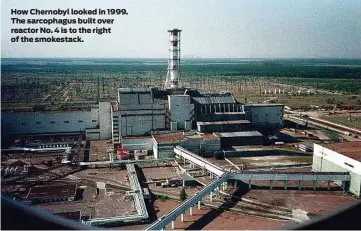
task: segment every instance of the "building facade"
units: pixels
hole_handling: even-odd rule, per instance
[[[350,192],[354,194],[359,197],[361,193],[361,142],[350,142],[346,143],[341,143],[324,145],[314,144],[312,171],[349,172],[351,180],[348,186]],[[341,182],[335,182],[339,184]]]

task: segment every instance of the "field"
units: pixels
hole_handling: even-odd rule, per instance
[[[254,103],[271,102],[284,103],[288,105],[330,105],[332,108],[334,104],[361,105],[361,60],[304,59],[183,59],[181,66],[183,86],[195,88],[205,92],[218,92],[225,91],[232,92],[241,103],[250,102]],[[35,104],[41,109],[64,109],[68,107],[80,107],[93,104],[100,100],[116,100],[117,87],[162,86],[167,72],[167,59],[10,59],[4,58],[1,65],[2,105],[4,109],[10,109],[15,107],[32,108]]]
[[[322,116],[321,118],[329,121],[344,125],[356,128],[361,129],[361,116],[352,116],[350,121],[348,115],[342,115],[340,116],[337,115],[333,116]]]

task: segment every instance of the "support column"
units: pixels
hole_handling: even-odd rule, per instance
[[[175,224],[174,219],[171,223],[171,228],[174,229],[175,228]]]
[[[331,181],[329,179],[328,184],[328,191],[330,191],[331,187]]]
[[[201,201],[198,201],[198,208],[200,211],[201,207]]]
[[[182,212],[181,217],[181,222],[184,222],[184,214]]]
[[[284,180],[284,189],[287,190],[287,186],[288,182],[287,180]]]
[[[238,186],[238,180],[235,180],[234,187],[237,188]]]
[[[251,180],[249,180],[249,189],[251,189]]]
[[[193,207],[190,207],[190,216],[194,215],[193,214],[192,211]]]
[[[221,195],[220,194],[220,186],[218,186],[217,189],[217,196]]]
[[[210,192],[210,202],[214,201],[213,200],[213,194],[214,193]]]
[[[344,181],[342,181],[342,188],[345,193],[346,191],[346,182]]]
[[[212,179],[212,172],[210,172],[210,179]]]
[[[317,180],[314,180],[313,183],[313,190],[316,191],[317,185]]]
[[[298,183],[298,189],[301,190],[302,188],[302,183],[301,182],[303,181],[299,180]]]
[[[273,180],[270,180],[270,188],[272,191],[273,187]]]

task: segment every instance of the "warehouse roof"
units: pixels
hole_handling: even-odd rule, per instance
[[[197,125],[215,125],[232,124],[248,124],[252,123],[248,120],[233,120],[229,121],[221,121],[205,122],[197,122]]]
[[[221,137],[258,137],[263,136],[260,132],[256,131],[246,131],[242,132],[229,132],[219,133],[215,133],[216,136]]]
[[[360,141],[357,141],[353,142],[335,143],[323,145],[325,147],[331,150],[346,156],[358,161],[361,161],[361,143]]]
[[[26,197],[26,199],[31,200],[31,199],[55,197],[68,197],[75,196],[77,185],[74,183],[69,183],[69,184],[49,185],[36,186],[31,188],[28,193]]]

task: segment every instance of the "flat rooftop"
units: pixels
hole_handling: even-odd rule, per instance
[[[344,155],[358,161],[361,161],[361,142],[359,141],[356,141],[354,142],[335,143],[322,145],[324,147],[336,152]]]
[[[28,200],[40,198],[59,197],[68,197],[75,196],[77,185],[74,183],[69,183],[67,184],[49,185],[37,186],[33,187],[30,189],[26,198]]]
[[[197,125],[215,125],[232,124],[250,124],[252,123],[248,120],[233,120],[229,121],[221,121],[205,122],[197,122]]]
[[[191,132],[187,132],[183,134],[183,132],[179,132],[175,133],[169,133],[165,134],[153,135],[154,139],[159,143],[168,142],[173,142],[189,140],[210,140],[219,139],[214,134],[210,133],[205,133]]]
[[[246,131],[242,132],[230,132],[218,133],[214,133],[219,137],[252,137],[250,136],[255,137],[261,137],[263,136],[260,132],[256,131]]]

